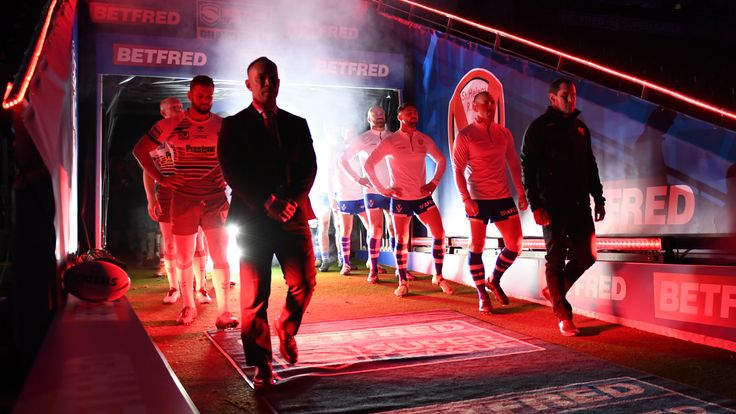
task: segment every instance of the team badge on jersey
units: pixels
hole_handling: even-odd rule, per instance
[[[585,131],[583,127],[578,127],[578,132],[582,135],[584,136],[585,135]]]

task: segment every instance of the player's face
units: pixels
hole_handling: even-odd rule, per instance
[[[473,102],[472,107],[477,116],[482,119],[487,120],[493,120],[495,115],[496,107],[495,101],[487,95],[483,94],[476,97]]]
[[[279,89],[280,83],[278,76],[277,69],[271,67],[264,62],[258,62],[250,69],[246,82],[246,86],[252,93],[253,100],[259,105],[263,107],[271,107],[275,105]]]
[[[549,96],[550,102],[552,107],[567,115],[571,114],[576,109],[576,89],[574,85],[561,84],[557,94],[550,93]]]
[[[195,110],[198,113],[204,115],[209,113],[213,104],[214,90],[214,86],[194,85],[188,93],[188,97],[191,103],[191,108]]]
[[[168,118],[177,114],[183,111],[183,106],[181,102],[177,98],[176,100],[168,101],[164,106],[162,113],[165,118]]]
[[[383,109],[379,107],[374,107],[369,110],[368,116],[368,121],[371,126],[380,129],[385,128],[386,121],[385,117],[385,113]]]
[[[402,126],[406,126],[411,128],[416,129],[418,122],[418,112],[416,108],[411,106],[405,108],[398,114],[398,118]]]

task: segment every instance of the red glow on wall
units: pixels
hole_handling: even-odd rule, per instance
[[[57,1],[58,0],[52,0],[49,5],[45,19],[37,40],[35,47],[17,93],[11,97],[10,94],[13,87],[13,83],[8,83],[2,105],[5,110],[9,109],[20,103],[24,98],[32,78],[35,73],[36,68],[45,43],[46,38]]]
[[[579,57],[561,51],[503,31],[471,21],[455,15],[408,0],[397,0],[403,3],[437,14],[451,20],[457,21],[468,25],[520,43],[555,55],[562,58],[569,60],[631,82],[641,86],[675,98],[687,103],[732,119],[736,121],[736,114],[714,106],[689,96],[636,77]]]

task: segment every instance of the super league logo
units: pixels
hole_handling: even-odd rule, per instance
[[[397,212],[401,212],[403,208],[404,207],[400,204],[397,204],[395,208]]]
[[[369,200],[369,205],[372,209],[374,206],[374,200],[370,199],[372,200]]]

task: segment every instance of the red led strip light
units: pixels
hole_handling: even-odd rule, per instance
[[[662,250],[662,246],[661,239],[657,238],[598,238],[596,241],[596,250],[629,251],[658,251]],[[524,249],[545,250],[545,242],[541,239],[524,239],[523,245]]]
[[[34,74],[39,59],[42,52],[57,0],[52,0],[49,5],[43,26],[40,33],[29,64],[19,89],[15,96],[11,98],[9,96],[14,84],[9,81],[2,104],[2,107],[7,110],[20,103],[24,98],[30,82]]]
[[[399,1],[445,17],[449,19],[455,20],[482,30],[493,33],[498,36],[504,37],[535,48],[554,54],[558,56],[584,65],[629,81],[678,99],[693,105],[716,113],[722,116],[736,120],[736,114],[727,111],[691,97],[625,73],[614,70],[591,61],[580,58],[541,44],[468,20],[461,17],[408,0],[397,0]]]

